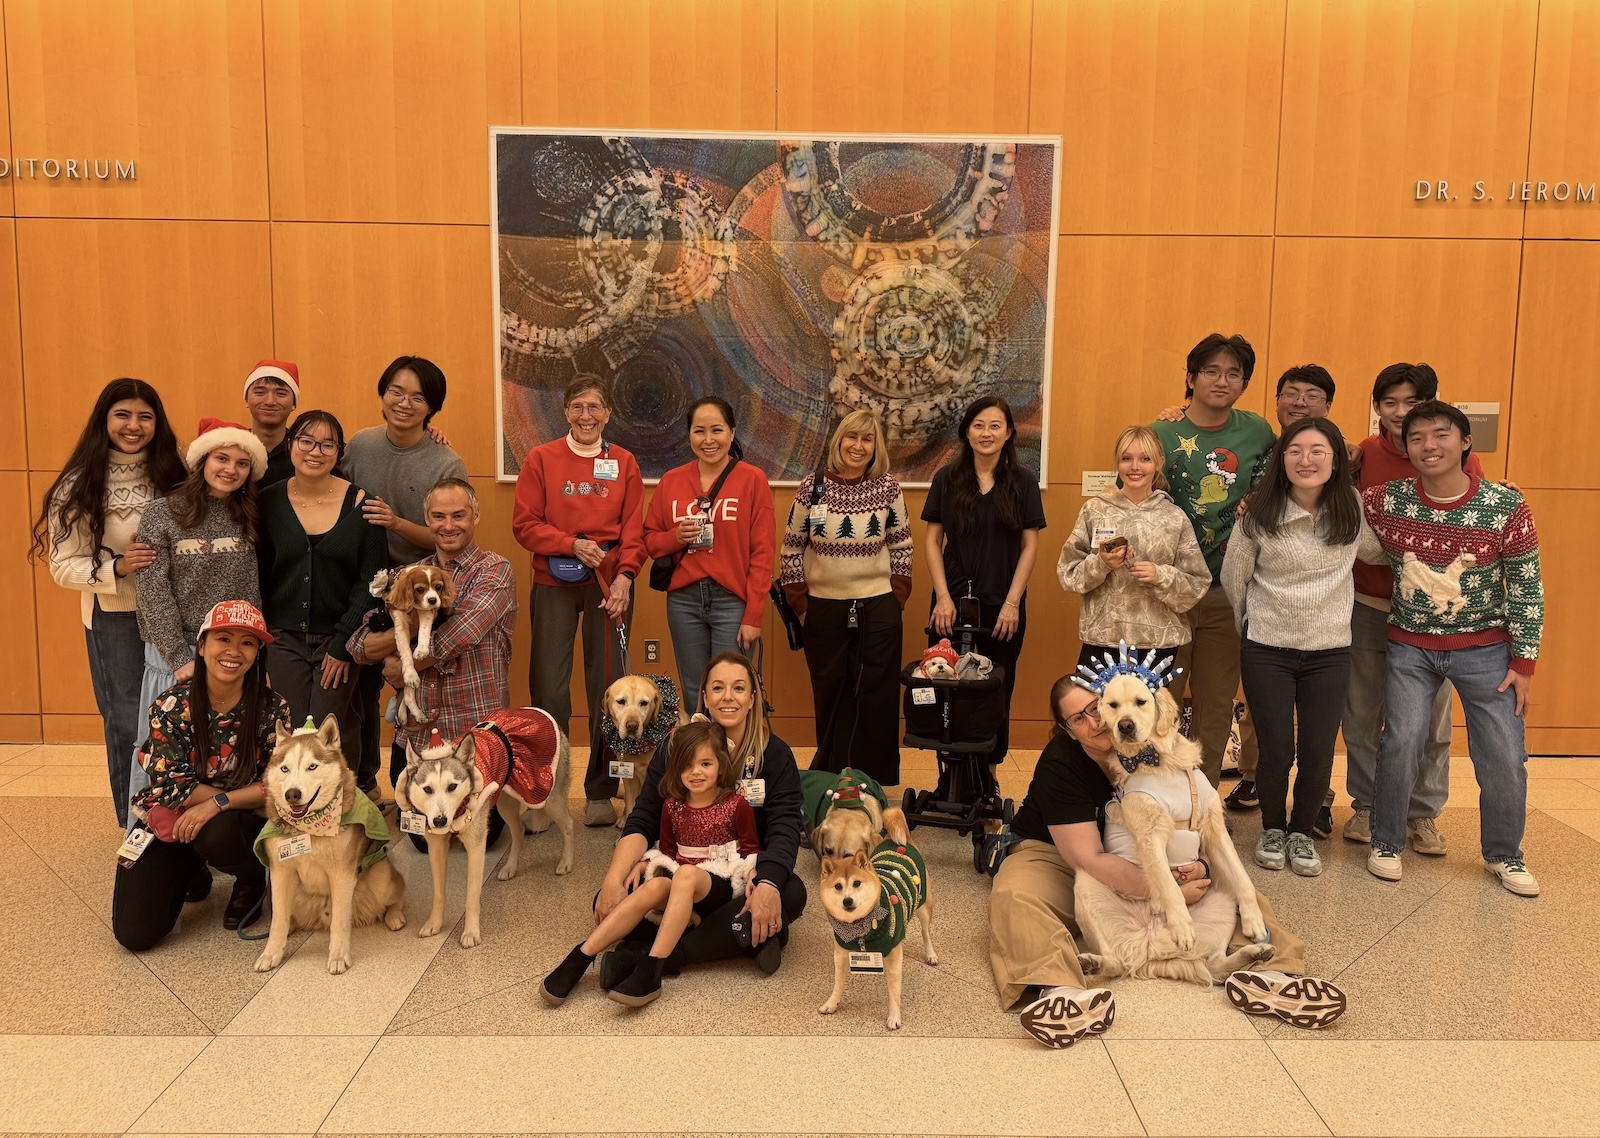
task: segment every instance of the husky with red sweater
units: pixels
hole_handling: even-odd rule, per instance
[[[480,943],[480,902],[490,809],[497,807],[511,836],[511,848],[497,880],[508,880],[518,873],[524,839],[523,810],[542,810],[562,836],[562,851],[554,871],[559,877],[572,871],[575,832],[567,798],[570,777],[568,740],[548,713],[538,708],[511,708],[494,713],[453,743],[444,741],[437,730],[421,754],[407,746],[407,765],[395,787],[403,829],[420,826],[427,842],[433,889],[432,910],[418,932],[421,937],[436,935],[443,927],[449,845],[452,837],[459,837],[467,852],[467,893],[461,945],[468,949]]]

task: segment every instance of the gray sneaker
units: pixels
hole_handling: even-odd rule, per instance
[[[1301,876],[1317,876],[1322,872],[1323,866],[1312,840],[1309,836],[1294,832],[1287,838],[1287,858],[1290,870]]]
[[[1270,829],[1263,832],[1257,844],[1254,855],[1255,862],[1263,868],[1276,871],[1285,868],[1286,862],[1285,848],[1287,839],[1284,831],[1279,829]]]
[[[1447,852],[1447,846],[1444,836],[1438,832],[1435,820],[1431,818],[1412,819],[1407,825],[1409,847],[1415,852],[1429,856],[1444,856]]]
[[[615,825],[617,817],[613,804],[608,800],[592,800],[587,803],[583,824],[587,827],[602,827]]]
[[[1370,845],[1371,839],[1370,819],[1371,813],[1370,809],[1355,809],[1352,815],[1343,828],[1343,838],[1347,841]]]

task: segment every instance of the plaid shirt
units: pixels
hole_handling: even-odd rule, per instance
[[[458,739],[475,724],[509,705],[509,671],[512,637],[518,609],[514,571],[507,559],[474,545],[457,558],[441,561],[435,553],[418,564],[443,567],[453,578],[458,602],[449,617],[436,626],[432,636],[432,664],[420,670],[418,701],[426,720],[397,731],[397,739],[421,750],[435,726],[448,741]],[[366,655],[365,644],[369,631],[365,624],[349,640],[351,656],[361,664],[382,664]]]

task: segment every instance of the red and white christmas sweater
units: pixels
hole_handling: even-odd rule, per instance
[[[1362,467],[1357,476],[1357,487],[1360,492],[1393,481],[1416,477],[1416,470],[1406,453],[1395,445],[1385,431],[1362,440],[1358,445],[1363,453]],[[1357,599],[1364,597],[1377,602],[1371,606],[1388,612],[1393,592],[1394,582],[1393,572],[1387,564],[1368,564],[1358,560],[1353,567]],[[1477,456],[1469,453],[1465,468],[1468,474],[1482,478],[1483,472]]]
[[[536,583],[551,586],[563,585],[548,573],[548,557],[572,555],[573,542],[580,535],[601,545],[613,545],[600,575],[608,583],[618,571],[637,577],[645,558],[642,515],[644,486],[635,456],[621,447],[609,444],[592,455],[579,455],[566,435],[530,450],[518,474],[512,528],[518,543],[533,554],[532,565]],[[604,477],[602,463],[608,460],[618,463],[615,479]]]
[[[712,544],[709,548],[681,545],[675,530],[680,519],[701,514],[696,501],[704,496],[697,459],[663,474],[651,500],[643,523],[646,552],[654,559],[680,554],[673,573],[670,589],[676,590],[708,577],[746,602],[742,624],[761,625],[775,561],[776,526],[772,492],[765,474],[755,465],[741,461],[731,469],[711,509]]]

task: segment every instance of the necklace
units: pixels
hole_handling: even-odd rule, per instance
[[[292,503],[304,508],[313,508],[326,504],[337,491],[337,486],[331,486],[321,497],[314,500],[308,500],[302,492],[298,497],[298,501],[294,501],[296,486],[295,481],[291,480],[289,487]]]

